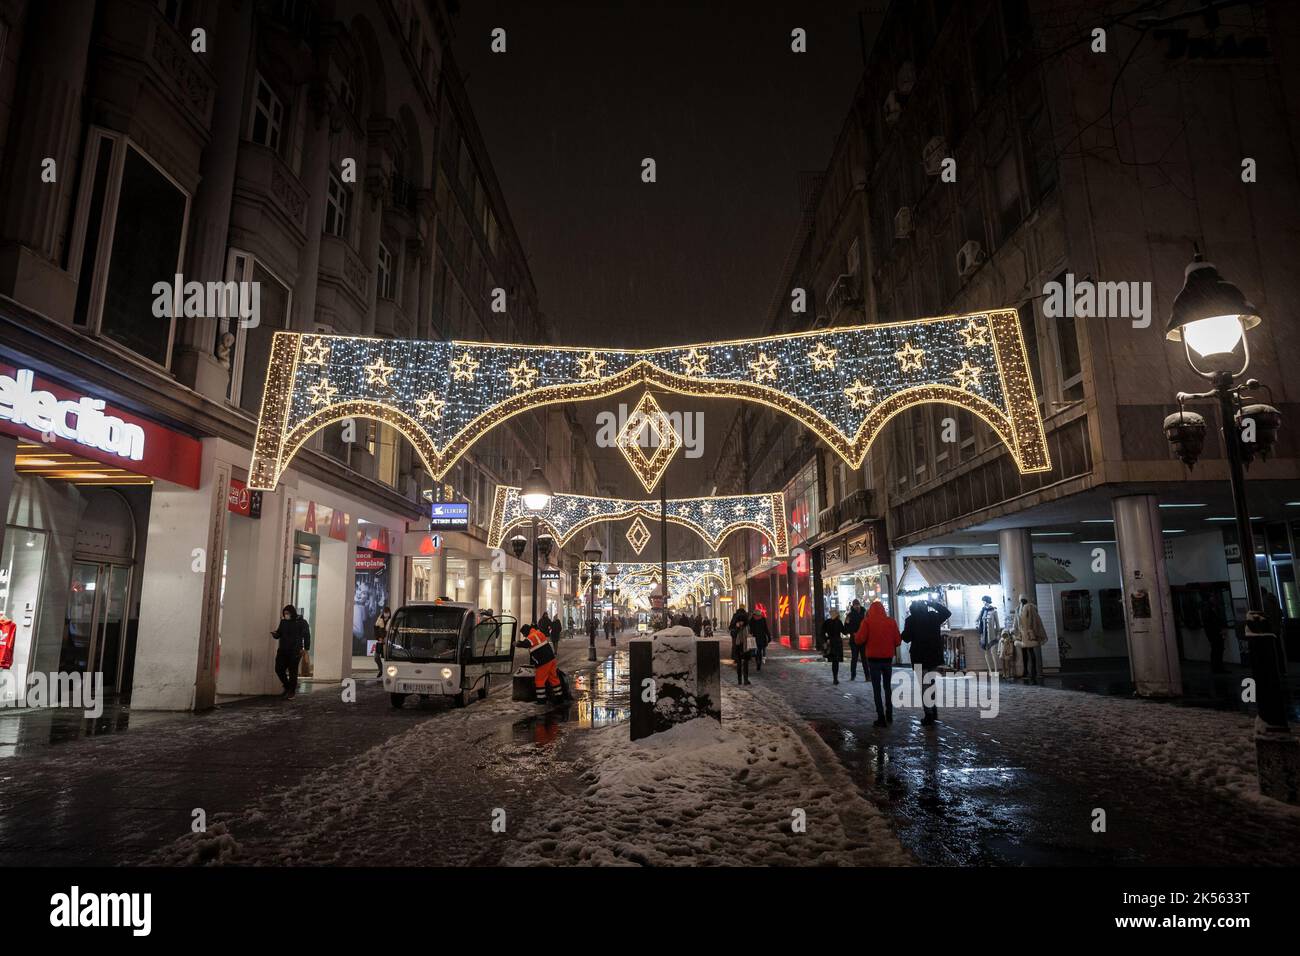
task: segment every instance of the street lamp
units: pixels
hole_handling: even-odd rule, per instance
[[[1185,285],[1175,299],[1166,328],[1166,339],[1183,343],[1189,367],[1213,385],[1208,392],[1177,394],[1180,406],[1188,400],[1211,399],[1218,401],[1222,434],[1227,456],[1238,543],[1245,577],[1247,600],[1246,638],[1250,643],[1252,672],[1256,687],[1258,712],[1263,731],[1255,736],[1261,792],[1292,804],[1300,802],[1300,747],[1289,729],[1280,636],[1273,633],[1263,609],[1262,592],[1255,563],[1255,548],[1245,492],[1245,463],[1255,455],[1242,446],[1267,436],[1270,445],[1282,420],[1277,408],[1259,403],[1243,406],[1242,389],[1262,387],[1254,378],[1236,383],[1250,363],[1246,332],[1262,323],[1258,309],[1197,252],[1185,272]],[[1179,412],[1165,420],[1166,435],[1189,468],[1195,463],[1205,425],[1194,413]]]
[[[588,660],[592,662],[596,661],[595,639],[596,635],[595,604],[595,589],[600,580],[600,573],[597,567],[603,556],[603,549],[599,541],[594,534],[589,534],[588,538],[584,545],[584,556],[591,569],[590,573],[588,611],[589,653]]]
[[[532,567],[532,613],[531,622],[536,625],[537,619],[538,585],[538,573],[539,513],[548,507],[553,496],[552,487],[540,468],[535,467],[524,482],[520,493],[524,510],[532,515],[532,540],[533,544]]]

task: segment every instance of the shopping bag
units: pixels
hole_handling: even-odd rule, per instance
[[[751,633],[747,633],[745,639],[745,645],[744,645],[746,652],[756,651],[757,647],[756,639]]]
[[[299,676],[310,678],[313,673],[312,662],[309,652],[304,648],[300,653]]]

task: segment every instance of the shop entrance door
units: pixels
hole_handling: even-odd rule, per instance
[[[66,672],[103,673],[104,690],[119,693],[123,670],[123,659],[126,642],[126,609],[130,590],[131,566],[78,560],[73,562],[67,628],[61,653],[60,670]]]

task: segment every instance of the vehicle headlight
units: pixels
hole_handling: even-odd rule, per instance
[[[392,677],[397,677],[398,670],[395,666],[391,665],[386,668],[386,672],[387,676]]]
[[[441,675],[444,680],[450,680],[452,676],[452,672],[451,668],[445,667],[441,671]]]

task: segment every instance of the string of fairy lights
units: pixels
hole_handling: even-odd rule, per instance
[[[516,414],[548,404],[603,397],[638,384],[653,384],[681,394],[751,400],[795,416],[853,467],[860,465],[870,445],[888,419],[904,409],[925,402],[944,402],[968,409],[988,423],[1007,446],[1018,468],[1025,473],[1050,469],[1050,458],[1016,311],[998,310],[732,341],[653,349],[603,349],[445,341],[419,341],[276,332],[250,472],[251,487],[270,491],[298,450],[319,428],[351,416],[373,418],[391,425],[410,440],[437,479],[486,431]]]
[[[488,532],[488,547],[499,548],[513,530],[531,522],[534,517],[563,546],[583,529],[595,523],[628,519],[660,521],[661,505],[658,499],[629,499],[592,497],[557,493],[544,508],[535,512],[525,508],[519,487],[498,484],[495,492]],[[667,521],[689,528],[701,537],[712,551],[716,551],[724,539],[736,530],[754,529],[766,538],[775,555],[788,554],[788,528],[783,495],[779,492],[759,494],[667,499]],[[641,548],[633,547],[639,555],[650,537],[643,523],[641,528],[645,535]]]
[[[722,594],[732,589],[732,575],[729,558],[719,557],[667,562],[669,604],[680,604],[686,597],[693,596],[702,601],[706,599],[715,584]],[[600,575],[601,587],[612,585],[613,590],[622,597],[634,600],[645,600],[659,588],[662,577],[660,564],[645,562],[594,562],[580,561],[579,566],[580,590],[585,591],[590,584],[593,569]]]

